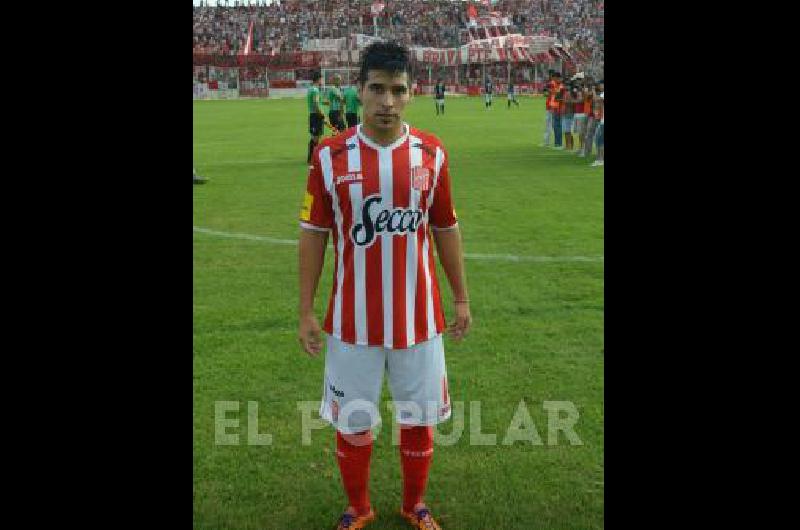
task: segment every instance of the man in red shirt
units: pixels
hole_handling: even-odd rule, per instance
[[[558,106],[555,101],[556,92],[558,84],[555,77],[557,72],[550,70],[550,80],[545,85],[544,93],[545,97],[546,114],[545,115],[546,120],[542,147],[549,147],[550,141],[550,136],[554,126],[553,117],[553,109]]]
[[[451,414],[442,339],[445,323],[433,252],[434,242],[454,296],[455,321],[448,329],[457,341],[467,333],[471,320],[464,270],[460,232],[451,196],[448,154],[439,139],[402,121],[410,96],[408,49],[394,43],[378,42],[363,51],[359,79],[359,97],[363,104],[364,123],[323,141],[314,151],[301,217],[299,256],[300,292],[299,340],[307,353],[315,358],[322,350],[321,330],[327,332],[324,391],[320,415],[336,428],[337,458],[349,504],[337,528],[362,529],[374,519],[367,487],[373,428],[380,422],[377,406],[385,371],[388,376],[400,428],[400,448],[403,477],[402,514],[414,528],[439,529],[423,500],[433,449],[432,425],[447,420]],[[332,292],[322,328],[313,312],[313,300],[322,268],[329,231],[333,234],[335,268]]]

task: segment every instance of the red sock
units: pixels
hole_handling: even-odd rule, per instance
[[[400,439],[401,461],[403,476],[403,511],[412,512],[415,505],[422,502],[428,477],[433,451],[433,429],[429,426],[419,426],[415,427],[400,427]]]
[[[336,435],[337,445],[337,459],[342,478],[343,484],[351,506],[356,510],[357,515],[362,515],[370,512],[370,505],[368,488],[370,459],[372,448],[372,436],[370,430],[358,433],[344,435],[338,431]]]

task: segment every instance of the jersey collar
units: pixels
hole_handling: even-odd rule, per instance
[[[404,133],[393,143],[387,146],[382,146],[376,143],[365,135],[362,129],[362,124],[357,124],[357,133],[361,141],[362,141],[368,146],[377,150],[392,150],[401,145],[405,142],[409,135],[410,128],[408,124],[404,122],[403,127]]]

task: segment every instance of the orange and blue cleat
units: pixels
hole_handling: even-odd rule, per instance
[[[401,509],[401,514],[409,523],[414,528],[425,530],[442,530],[431,515],[427,507],[423,506],[416,509],[412,512],[407,512]]]
[[[355,514],[353,508],[348,508],[348,510],[342,515],[336,528],[336,530],[357,530],[365,528],[367,525],[375,519],[375,513],[371,508],[368,514],[359,516]]]

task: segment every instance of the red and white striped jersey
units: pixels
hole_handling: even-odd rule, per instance
[[[332,293],[323,327],[326,332],[341,340],[352,344],[404,348],[433,338],[444,331],[445,324],[429,229],[450,229],[458,225],[451,197],[447,154],[438,138],[404,124],[404,135],[389,146],[382,147],[365,136],[360,125],[321,142],[314,152],[300,223],[304,229],[333,231],[334,269]]]

